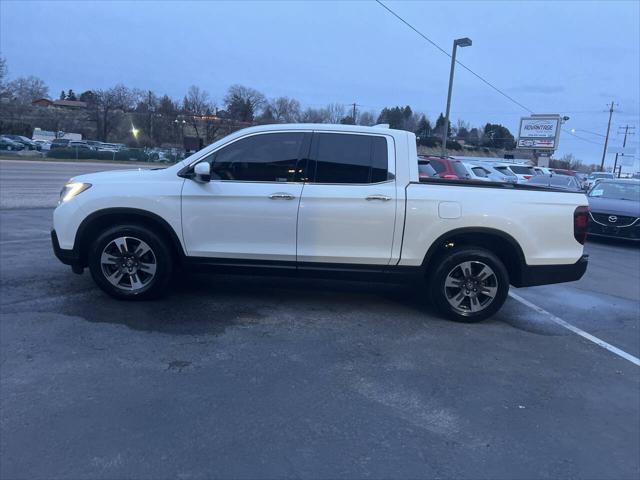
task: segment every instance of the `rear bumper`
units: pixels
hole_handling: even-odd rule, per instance
[[[576,263],[564,265],[547,265],[533,266],[525,265],[521,268],[520,277],[517,281],[511,281],[515,287],[526,287],[540,285],[568,282],[580,280],[586,271],[588,263],[588,255],[583,255]]]
[[[74,250],[69,250],[60,248],[58,238],[55,230],[51,230],[51,238],[53,250],[55,255],[63,264],[70,265],[74,271],[79,270],[79,273],[81,273],[83,268],[80,257],[79,253]]]

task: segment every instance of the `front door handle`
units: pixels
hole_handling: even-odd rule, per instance
[[[391,200],[391,197],[390,196],[375,194],[377,195],[371,195],[366,197],[367,202],[368,201],[377,200],[383,201],[387,201]]]
[[[271,199],[278,200],[292,200],[296,197],[295,196],[285,192],[279,192],[269,195],[270,200]]]

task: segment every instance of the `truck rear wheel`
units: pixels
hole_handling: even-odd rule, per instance
[[[93,279],[100,288],[111,296],[121,299],[133,299],[154,298],[163,294],[169,283],[173,268],[173,261],[171,252],[164,239],[153,231],[143,226],[127,225],[120,225],[109,229],[101,233],[92,244],[89,250],[88,265]]]
[[[509,282],[508,273],[504,265],[498,257],[488,250],[472,247],[465,247],[453,250],[440,260],[438,265],[430,278],[429,287],[432,300],[441,313],[453,320],[468,323],[481,321],[495,314],[503,305],[507,297],[509,289]]]

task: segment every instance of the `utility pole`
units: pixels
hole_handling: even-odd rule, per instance
[[[600,167],[600,171],[604,171],[604,167],[605,157],[607,149],[609,135],[610,129],[611,124],[612,114],[614,110],[614,101],[612,100],[609,111],[609,117],[607,129],[606,133],[604,146],[601,163]]]
[[[629,130],[635,129],[635,126],[631,126],[627,124],[627,125],[623,127],[619,127],[618,133],[620,133],[620,129],[624,129],[624,134],[623,147],[622,145],[623,151],[626,146],[626,144],[627,138],[629,134],[633,135],[636,132],[632,132],[630,133]],[[616,154],[613,171],[615,177],[618,158],[618,153],[616,153]],[[621,170],[621,166],[623,165],[620,165],[620,169],[618,173],[618,178],[620,178]],[[624,152],[622,154],[624,157]]]
[[[357,104],[354,102],[352,105],[352,115],[353,123],[355,126],[356,122],[356,108]]]

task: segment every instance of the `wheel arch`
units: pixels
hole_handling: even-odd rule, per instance
[[[517,287],[521,282],[522,272],[526,262],[524,254],[520,245],[512,236],[500,230],[483,227],[466,227],[448,231],[432,243],[424,257],[422,267],[429,273],[431,265],[444,255],[454,249],[463,246],[481,247],[495,254],[504,264],[509,275],[510,283]]]
[[[155,213],[145,210],[125,207],[103,209],[93,212],[82,221],[76,233],[74,245],[77,250],[79,259],[82,266],[87,266],[87,256],[91,242],[97,234],[110,226],[127,223],[132,223],[150,228],[165,239],[177,259],[182,259],[185,255],[183,248],[177,233],[167,221]]]

